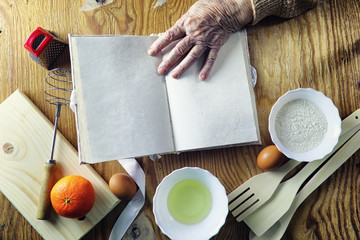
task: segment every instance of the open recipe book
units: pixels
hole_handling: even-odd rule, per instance
[[[79,36],[69,35],[73,82],[76,95],[76,116],[78,132],[80,161],[90,163],[158,154],[228,146],[259,143],[260,139],[254,93],[251,83],[251,76],[247,50],[246,32],[242,31],[233,34],[220,51],[209,78],[204,81],[197,80],[203,61],[197,61],[180,79],[174,79],[169,75],[161,76],[156,73],[157,67],[169,48],[154,58],[147,54],[147,49],[157,36]]]

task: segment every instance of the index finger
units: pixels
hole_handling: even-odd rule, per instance
[[[172,42],[184,36],[185,35],[185,31],[178,25],[180,24],[176,24],[173,26],[164,33],[165,34],[161,36],[156,40],[155,40],[149,48],[148,50],[148,54],[151,56],[155,56],[157,54],[163,49],[167,46]]]

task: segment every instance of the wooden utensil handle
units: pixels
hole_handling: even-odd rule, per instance
[[[38,205],[36,218],[40,220],[48,219],[46,218],[48,217],[50,210],[50,192],[53,186],[56,167],[56,164],[50,163],[46,163],[45,166],[44,171],[45,169],[41,188],[39,196],[39,200]]]

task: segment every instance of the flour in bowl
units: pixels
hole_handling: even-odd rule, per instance
[[[285,104],[279,111],[276,116],[275,125],[275,131],[278,138],[283,145],[288,149],[294,152],[306,152],[318,146],[323,139],[327,130],[327,125],[328,125],[326,117],[320,108],[315,104],[309,100],[303,99],[296,99]]]

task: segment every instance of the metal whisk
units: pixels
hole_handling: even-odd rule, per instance
[[[58,120],[60,116],[61,106],[70,104],[70,99],[72,88],[71,74],[69,70],[61,68],[57,68],[48,72],[48,75],[45,79],[46,83],[51,87],[45,90],[46,95],[45,100],[51,104],[56,105],[55,121],[54,126],[54,131],[51,152],[50,159],[46,161],[45,166],[45,170],[41,189],[39,198],[39,202],[37,212],[37,219],[47,219],[50,209],[50,192],[52,187],[54,183],[54,174],[56,167],[56,161],[53,159],[55,144],[57,130]]]
[[[51,88],[46,89],[45,92],[46,95],[45,100],[51,104],[57,105],[56,106],[55,120],[54,127],[54,132],[53,141],[50,160],[47,161],[56,161],[53,158],[54,148],[57,130],[58,120],[60,116],[61,106],[65,105],[69,105],[70,101],[70,97],[72,89],[71,73],[69,70],[61,68],[57,68],[48,72],[48,76],[45,79],[46,82]]]

